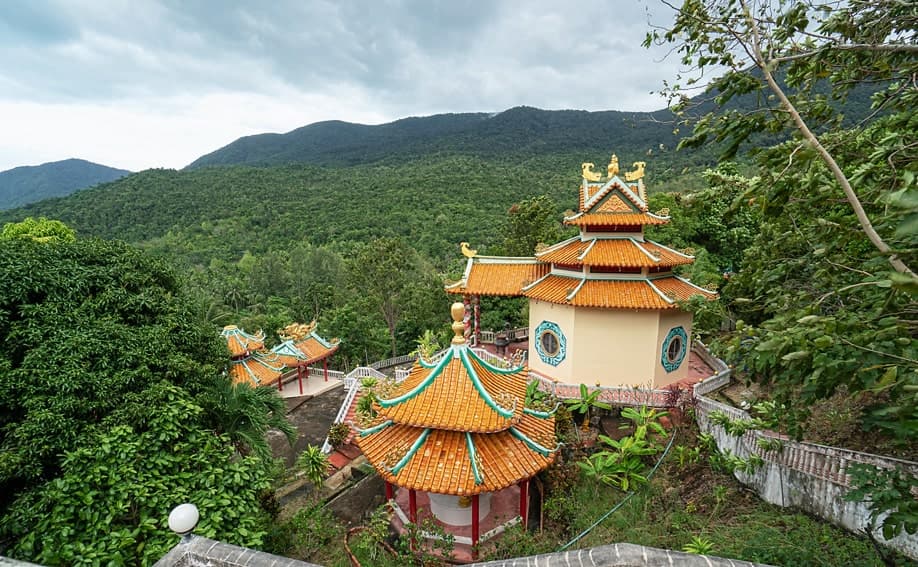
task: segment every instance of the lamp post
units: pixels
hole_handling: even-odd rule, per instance
[[[175,507],[170,513],[168,519],[168,525],[171,530],[182,537],[182,543],[187,543],[193,537],[192,532],[199,520],[199,512],[196,506],[190,503],[184,503]]]

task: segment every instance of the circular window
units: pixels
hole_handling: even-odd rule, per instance
[[[548,355],[553,356],[557,355],[560,349],[560,343],[556,334],[550,330],[546,330],[541,334],[540,339],[542,350],[544,352]]]
[[[542,361],[555,367],[564,360],[566,355],[566,339],[560,328],[556,323],[548,321],[544,321],[537,326],[535,333],[536,340],[535,344],[536,350]]]
[[[670,330],[663,342],[661,357],[661,364],[667,372],[672,372],[681,366],[687,351],[688,336],[683,327],[679,326]]]

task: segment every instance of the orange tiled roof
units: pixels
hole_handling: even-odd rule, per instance
[[[466,495],[496,491],[533,476],[551,464],[556,454],[556,446],[547,446],[540,443],[554,440],[554,420],[524,415],[517,427],[496,433],[472,433],[415,427],[402,424],[393,424],[372,433],[357,437],[357,444],[385,480],[402,487],[443,494]]]
[[[528,379],[521,371],[516,374],[496,369],[485,363],[472,352],[464,348],[457,357],[447,355],[437,365],[425,368],[422,364],[415,365],[407,377],[387,400],[380,400],[380,415],[395,422],[421,427],[474,432],[494,432],[504,430],[521,419]],[[506,411],[502,415],[495,405]]]
[[[416,362],[409,375],[388,398],[377,400],[378,416],[374,426],[360,432],[356,443],[384,479],[402,487],[444,494],[465,495],[498,490],[534,475],[551,463],[558,447],[554,431],[554,416],[523,409],[529,372],[524,368],[500,369],[488,365],[464,344],[453,344],[440,361],[435,363]],[[454,332],[461,334],[461,304],[459,304],[459,322],[454,323]]]
[[[561,304],[588,307],[631,309],[668,309],[677,307],[675,300],[687,299],[693,295],[700,294],[713,299],[716,295],[701,289],[675,276],[652,279],[616,280],[585,280],[555,275],[551,275],[524,291],[525,297]]]
[[[495,296],[519,296],[523,286],[545,275],[550,270],[548,266],[533,259],[529,261],[523,261],[507,258],[505,262],[500,262],[500,257],[493,261],[485,256],[484,262],[481,257],[470,258],[463,281],[446,289],[447,293]]]
[[[255,352],[264,348],[264,334],[260,333],[253,335],[247,333],[235,325],[229,325],[224,327],[221,334],[227,341],[227,347],[232,357],[244,355],[248,353]]]
[[[717,293],[712,291],[706,290],[695,285],[684,279],[676,277],[670,278],[662,278],[653,280],[654,285],[662,292],[666,295],[679,301],[687,300],[695,295],[701,295],[709,299],[713,299],[717,297]]]
[[[240,360],[231,361],[229,368],[229,374],[232,379],[233,383],[247,382],[254,386],[267,385],[279,379],[282,374],[284,366],[276,357],[267,352],[262,352],[251,355]]]
[[[328,342],[313,332],[298,341],[288,340],[272,348],[272,352],[274,352],[285,366],[292,368],[299,366],[305,366],[327,358],[339,349],[339,342]]]
[[[648,225],[661,225],[669,222],[669,217],[663,217],[647,212],[642,213],[587,213],[573,216],[564,219],[564,224],[584,227],[597,226],[610,226],[633,227]]]
[[[668,267],[692,263],[693,259],[663,246],[652,242],[642,242],[629,238],[603,239],[590,239],[585,241],[575,238],[537,254],[538,258],[543,261],[566,265],[584,265],[588,266],[633,268],[650,267]]]

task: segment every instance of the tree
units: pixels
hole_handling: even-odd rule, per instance
[[[29,238],[0,239],[0,391],[0,552],[47,565],[82,562],[147,563],[163,554],[175,541],[162,526],[170,508],[189,499],[201,509],[202,521],[197,533],[245,545],[259,546],[267,517],[261,503],[262,492],[270,483],[273,471],[265,460],[236,453],[238,445],[257,452],[257,429],[282,424],[283,408],[274,398],[225,408],[215,382],[226,363],[226,350],[213,326],[202,321],[196,303],[186,296],[178,276],[164,262],[122,243],[85,239],[51,245]],[[237,445],[223,432],[236,435]]]
[[[262,462],[257,457],[236,458],[227,439],[200,425],[205,411],[183,390],[164,381],[151,386],[143,395],[129,395],[123,408],[110,415],[105,428],[87,438],[86,444],[65,454],[61,464],[61,474],[54,480],[18,495],[14,503],[0,519],[0,533],[15,540],[10,555],[45,565],[104,564],[153,564],[176,543],[176,536],[164,527],[169,510],[182,502],[194,502],[201,514],[195,534],[249,547],[259,547],[267,533],[268,517],[259,504],[262,494],[272,482]]]
[[[122,243],[86,239],[49,246],[31,239],[0,240],[0,336],[5,347],[0,354],[0,474],[0,505],[19,490],[56,477],[63,454],[76,449],[107,415],[118,408],[127,394],[144,391],[149,385],[165,378],[197,395],[225,363],[225,355],[213,327],[199,323],[191,303],[184,300],[178,278],[166,264]]]
[[[395,237],[387,237],[373,240],[359,249],[349,266],[351,284],[355,293],[363,295],[384,319],[389,334],[391,353],[393,357],[398,355],[397,328],[405,310],[409,308],[411,296],[410,290],[420,282],[423,277],[417,252],[402,239]]]
[[[841,123],[824,95],[815,90],[821,81],[829,81],[833,98],[843,98],[856,83],[873,82],[889,86],[877,99],[877,108],[889,111],[906,111],[914,105],[917,91],[912,79],[918,71],[918,10],[914,3],[891,0],[855,0],[847,3],[750,0],[688,0],[679,9],[664,1],[676,11],[673,27],[650,32],[645,43],[674,42],[684,64],[690,67],[686,88],[699,82],[696,72],[715,70],[720,74],[707,85],[716,95],[715,101],[721,108],[737,96],[753,94],[758,95],[759,110],[711,111],[697,122],[693,136],[683,141],[680,146],[697,146],[712,138],[727,143],[726,154],[732,154],[754,133],[765,131],[775,133],[790,128],[795,132],[795,143],[786,150],[784,167],[800,161],[819,161],[827,168],[854,213],[857,224],[875,248],[886,257],[894,270],[913,281],[916,275],[873,225],[845,167],[837,158],[831,145],[826,145],[818,127]],[[666,89],[677,112],[683,112],[689,100],[678,82]]]
[[[548,196],[542,195],[513,205],[509,210],[502,232],[503,236],[503,242],[500,253],[511,256],[532,256],[538,244],[553,244],[561,239],[562,229],[557,212],[552,201]]]
[[[57,220],[50,220],[43,217],[36,219],[29,217],[18,223],[5,223],[0,238],[4,239],[21,238],[30,238],[40,242],[72,242],[76,239],[74,231],[62,222]]]
[[[226,377],[217,375],[207,393],[202,397],[202,401],[209,410],[214,430],[229,437],[242,455],[252,454],[266,461],[271,460],[271,450],[266,438],[269,429],[276,429],[283,433],[291,445],[296,441],[296,430],[285,417],[286,405],[273,386],[254,387],[245,383],[234,384]]]

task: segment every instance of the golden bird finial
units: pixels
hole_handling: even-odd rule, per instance
[[[599,181],[601,178],[601,173],[593,171],[594,164],[590,162],[585,162],[587,163],[582,163],[582,177],[588,181],[595,182]]]
[[[647,163],[642,161],[637,161],[632,164],[632,168],[633,166],[635,171],[625,172],[624,176],[626,181],[635,181],[644,177],[644,170]]]
[[[475,250],[469,248],[469,242],[461,242],[460,244],[462,253],[465,257],[472,258],[476,256],[478,252]]]

